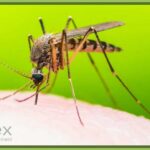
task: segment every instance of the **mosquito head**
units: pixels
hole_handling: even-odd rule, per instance
[[[32,71],[32,79],[35,85],[40,85],[38,84],[42,82],[44,77],[42,71],[37,69],[38,68],[34,68]]]

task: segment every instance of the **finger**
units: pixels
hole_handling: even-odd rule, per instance
[[[7,129],[10,125],[11,127],[10,131],[12,135],[7,134],[7,138],[11,139],[7,141],[2,141],[2,135],[0,135],[0,145],[148,145],[150,142],[150,138],[149,134],[150,130],[150,121],[142,117],[138,117],[125,112],[119,111],[111,108],[88,104],[89,103],[78,102],[79,109],[84,123],[84,127],[79,123],[74,106],[74,103],[72,99],[68,99],[52,95],[39,94],[39,102],[37,106],[34,105],[34,98],[28,101],[21,103],[14,101],[14,98],[10,98],[6,101],[0,101],[0,127],[1,129],[4,125]],[[22,98],[27,96],[32,93],[22,93],[18,94],[17,98]],[[8,92],[0,92],[0,96],[8,95]],[[2,129],[1,132],[5,132]]]

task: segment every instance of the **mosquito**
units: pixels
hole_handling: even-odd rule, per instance
[[[30,57],[32,64],[32,75],[30,76],[20,72],[5,64],[4,65],[18,74],[31,80],[26,84],[13,93],[0,99],[3,100],[14,95],[20,91],[28,86],[33,87],[31,88],[36,88],[36,92],[28,97],[24,99],[17,100],[18,102],[22,102],[27,100],[35,96],[35,105],[37,105],[39,92],[46,88],[50,91],[53,87],[57,78],[58,71],[61,69],[67,68],[67,73],[71,91],[75,106],[77,115],[81,125],[85,126],[80,115],[73,84],[72,81],[70,69],[70,63],[75,59],[76,55],[80,52],[86,52],[90,63],[91,63],[103,85],[106,92],[113,104],[117,107],[116,101],[112,94],[110,89],[107,84],[106,80],[102,76],[100,71],[90,53],[92,52],[103,53],[105,59],[111,72],[121,84],[130,95],[135,102],[146,112],[150,115],[150,112],[136,97],[116,72],[109,59],[106,53],[113,52],[117,52],[121,51],[121,48],[105,42],[100,39],[98,32],[121,26],[124,24],[118,21],[110,22],[103,23],[80,28],[78,28],[73,18],[72,17],[68,17],[65,27],[61,33],[51,34],[46,32],[44,24],[42,19],[40,16],[39,20],[43,34],[42,36],[35,40],[32,35],[28,35],[28,41],[30,52]],[[94,34],[96,39],[97,40],[93,40],[88,38],[90,34]],[[50,77],[52,71],[55,75],[53,80],[50,84]],[[69,31],[69,26],[72,22],[74,29]],[[45,74],[43,73],[43,68],[47,68],[49,71]],[[73,52],[72,56],[69,58],[68,52],[71,51]]]

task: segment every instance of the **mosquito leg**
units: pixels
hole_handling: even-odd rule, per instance
[[[74,53],[70,59],[69,63],[70,62],[73,61],[75,57],[82,47],[84,43],[87,39],[90,32],[91,33],[93,30],[96,37],[96,40],[97,38],[99,44],[101,48],[105,58],[112,73],[117,79],[126,90],[131,96],[136,103],[142,108],[143,108],[143,110],[149,114],[150,114],[150,111],[144,106],[146,105],[143,105],[141,101],[136,98],[136,97],[130,90],[127,86],[122,80],[116,73],[108,58],[106,53],[101,44],[101,42],[98,35],[96,30],[92,27],[85,33],[85,34],[81,42],[74,52]]]
[[[90,53],[87,53],[87,55],[89,59],[89,60],[96,72],[103,85],[104,88],[108,96],[112,102],[115,107],[118,108],[116,101],[111,92],[111,91],[108,86],[107,83],[101,74],[101,73],[96,64],[95,63],[95,62]],[[64,29],[68,30],[70,23],[72,22],[73,25],[76,30],[77,28],[77,26],[75,22],[71,16],[69,16],[69,17],[66,24],[66,28]]]
[[[87,31],[82,39],[80,43],[73,53],[70,59],[69,58],[69,63],[73,61],[78,53],[82,48],[88,37],[91,32],[93,31],[92,28],[88,28],[90,29],[88,30]]]
[[[67,65],[68,74],[68,78],[70,85],[72,93],[72,97],[73,97],[76,109],[77,114],[80,122],[82,126],[84,126],[83,122],[80,116],[79,110],[77,104],[77,102],[74,89],[71,77],[70,69],[69,60],[68,50],[67,43],[67,39],[66,32],[67,31],[63,30],[63,35],[65,42],[66,57]]]
[[[42,30],[43,34],[46,34],[46,32],[42,18],[40,16],[39,20]]]
[[[94,60],[93,59],[89,53],[87,53],[88,57],[90,61],[90,62],[95,70],[98,76],[101,81],[106,92],[113,104],[117,109],[118,107],[118,106],[115,99],[112,94],[105,80],[101,74],[101,73],[97,67]]]
[[[29,49],[31,53],[31,47],[32,49],[31,45],[31,42],[34,43],[34,40],[32,35],[28,35],[28,39]]]
[[[101,48],[105,58],[110,69],[110,70],[112,73],[121,84],[131,96],[136,103],[142,108],[143,108],[143,110],[149,114],[150,114],[150,111],[144,106],[146,105],[143,105],[141,101],[137,99],[137,98],[131,91],[120,77],[115,71],[115,70],[112,65],[106,53],[101,44],[101,42],[97,32],[94,28],[92,28],[94,31],[94,33],[99,44]]]
[[[70,23],[71,21],[75,29],[77,29],[77,26],[75,22],[71,16],[69,16],[66,24],[65,29],[68,30]]]
[[[45,77],[42,82],[39,83],[36,87],[35,99],[35,103],[33,104],[37,105],[39,93],[41,91],[39,91],[41,86],[44,82],[46,79]],[[49,79],[49,78],[48,76],[47,79],[47,83]],[[38,63],[37,68],[39,68],[39,64]],[[48,74],[49,76],[50,74],[50,70]]]
[[[46,84],[49,84],[49,79],[50,79],[50,71],[51,71],[51,62],[49,61],[48,74],[47,74],[47,80],[46,80]],[[57,77],[57,72],[55,73],[55,76],[54,79],[52,83],[51,86],[49,86],[49,88],[46,90],[50,92],[52,89],[54,85]],[[49,59],[50,60],[50,59]]]
[[[49,83],[50,75],[50,68],[51,66],[49,62],[48,72],[46,82],[47,85]]]
[[[36,91],[35,93],[26,98],[19,100],[20,99],[16,99],[17,102],[23,102],[30,99],[30,98],[34,97],[37,93]],[[57,75],[56,73],[54,79],[55,80],[53,80],[51,85],[50,86],[49,90],[51,91],[56,81]],[[39,92],[43,91],[45,89],[49,86],[49,83],[46,83],[46,85],[37,91]]]
[[[30,82],[28,82],[28,83],[24,85],[14,92],[13,93],[2,98],[0,98],[0,100],[4,100],[12,96],[13,96],[19,92],[24,89],[32,83]]]
[[[32,48],[32,44],[30,43],[34,43],[34,40],[32,35],[28,35],[28,42],[30,53],[31,53]],[[34,67],[34,64],[32,62],[32,67]]]
[[[49,84],[51,85],[47,88],[46,93],[51,92],[56,82],[56,81],[58,74],[59,73],[56,73],[52,83],[53,84]]]
[[[23,102],[30,99],[30,98],[34,97],[37,93],[35,91],[35,93],[26,98],[22,99],[16,99],[17,102]],[[48,85],[47,83],[45,86],[40,89],[39,88],[39,92],[40,92],[45,89]]]

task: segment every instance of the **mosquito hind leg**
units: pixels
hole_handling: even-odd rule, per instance
[[[130,95],[135,102],[146,112],[149,114],[150,114],[150,112],[147,108],[147,106],[146,108],[144,104],[143,106],[143,103],[138,99],[137,98],[131,91],[128,87],[116,72],[111,63],[106,53],[101,44],[101,43],[100,39],[96,30],[92,27],[93,30],[96,38],[101,48],[107,63],[111,72],[121,84]]]
[[[119,108],[117,104],[116,100],[112,94],[110,88],[109,88],[107,83],[103,76],[102,75],[95,62],[90,53],[87,53],[88,58],[93,67],[97,74],[100,80],[101,81],[105,91],[106,91],[106,93],[111,101],[112,101],[113,105],[117,108]],[[69,16],[66,24],[65,28],[67,31],[71,22],[72,22],[73,25],[76,30],[77,28],[77,26],[74,20],[71,16]]]
[[[116,100],[113,96],[110,89],[109,88],[106,81],[105,80],[101,74],[101,73],[98,68],[94,60],[88,52],[87,54],[89,59],[91,64],[92,64],[92,65],[98,76],[101,81],[104,88],[108,96],[112,102],[115,107],[118,108],[120,107],[118,106]]]

